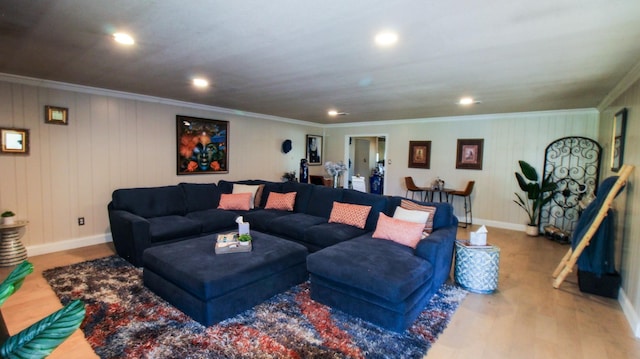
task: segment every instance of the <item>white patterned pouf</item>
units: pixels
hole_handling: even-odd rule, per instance
[[[454,276],[457,283],[463,288],[472,292],[486,294],[491,293],[496,290],[498,285],[499,265],[500,249],[495,246],[488,246],[476,247],[470,246],[456,242],[456,260]]]

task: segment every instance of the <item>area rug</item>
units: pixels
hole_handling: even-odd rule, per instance
[[[316,302],[310,299],[308,282],[294,287],[241,314],[210,327],[203,326],[166,302],[143,286],[142,271],[117,256],[46,270],[43,274],[64,305],[75,298],[85,300],[87,316],[81,326],[90,345],[101,358],[376,358],[422,358],[444,329],[467,292],[457,287],[446,284],[440,289],[413,325],[403,333],[394,333]]]

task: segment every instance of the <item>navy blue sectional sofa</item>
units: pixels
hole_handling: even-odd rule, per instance
[[[310,274],[313,298],[392,330],[401,331],[411,324],[432,295],[449,277],[458,222],[449,203],[427,203],[437,208],[434,218],[433,232],[413,249],[391,241],[372,238],[380,212],[391,217],[403,198],[294,182],[272,182],[259,180],[231,181],[221,180],[216,184],[202,184],[184,183],[163,187],[120,189],[114,191],[108,209],[113,241],[118,254],[136,266],[142,266],[142,255],[145,249],[214,233],[237,229],[236,219],[240,214],[251,225],[251,229],[302,244],[308,249],[307,267]],[[263,185],[262,194],[254,209],[242,212],[217,209],[221,194],[232,193],[234,183],[249,185]],[[339,202],[372,206],[364,229],[344,224],[328,222],[334,202]],[[294,211],[263,209],[270,192],[286,193],[296,191]]]

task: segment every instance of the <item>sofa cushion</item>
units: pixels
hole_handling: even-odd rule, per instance
[[[227,210],[249,210],[251,206],[252,193],[246,193],[226,194],[222,193],[219,204],[218,209]]]
[[[377,222],[379,213],[385,211],[387,204],[387,198],[381,195],[365,193],[349,189],[350,190],[344,190],[342,202],[371,206],[371,210],[366,222],[365,228],[371,231],[374,230]]]
[[[198,211],[188,213],[186,217],[192,220],[199,222],[201,226],[201,232],[206,233],[211,233],[237,226],[235,219],[237,218],[238,214],[232,211],[217,209],[210,209],[206,210]]]
[[[350,225],[362,229],[364,229],[368,215],[371,210],[371,206],[366,206],[347,203],[334,202],[332,210],[329,219],[328,223],[340,223]]]
[[[312,190],[309,205],[304,213],[314,216],[321,217],[328,219],[333,207],[333,202],[341,202],[345,191],[346,190],[322,186],[312,185],[308,185]]]
[[[245,221],[250,223],[250,228],[263,232],[268,233],[272,233],[271,229],[272,225],[270,223],[273,219],[291,214],[291,212],[287,211],[276,210],[266,209],[257,209],[255,210],[249,211],[242,213],[243,217]]]
[[[148,219],[149,223],[149,241],[152,243],[167,241],[194,236],[200,233],[201,229],[201,225],[198,221],[182,216],[172,215],[170,216],[153,217]]]
[[[307,258],[307,268],[310,273],[341,284],[346,288],[354,288],[393,303],[402,302],[415,291],[430,281],[433,274],[432,265],[427,261],[414,255],[411,248],[387,240],[371,238],[369,233],[355,238],[326,248],[311,254]],[[345,270],[345,263],[349,264],[349,270]]]
[[[314,216],[302,213],[292,213],[286,216],[282,216],[272,219],[269,223],[269,228],[270,232],[281,236],[290,238],[299,241],[304,241],[305,230],[310,227],[319,224],[327,222],[327,218]]]
[[[273,182],[269,183],[265,183],[259,203],[256,200],[256,207],[263,208],[266,204],[266,202],[270,193],[273,192],[284,193],[283,188],[283,183],[281,182]]]
[[[361,229],[350,225],[338,223],[324,223],[312,226],[307,229],[304,234],[304,242],[313,245],[313,248],[324,248],[359,236],[366,233],[367,229]]]
[[[431,206],[436,208],[436,212],[433,216],[433,230],[437,230],[437,229],[450,226],[457,222],[457,218],[453,215],[453,207],[450,203],[444,202],[424,202],[416,201],[397,196],[389,197],[387,209],[384,213],[392,217],[396,207],[401,205],[401,201],[407,201],[424,206]]]
[[[174,215],[183,215],[187,212],[183,190],[177,186],[165,186],[163,187],[120,189],[114,191],[112,195],[112,202],[114,210],[124,210],[145,218]]]
[[[308,207],[315,206],[311,201],[311,197],[315,186],[306,183],[290,182],[284,182],[282,185],[282,193],[297,191],[295,206],[294,204],[294,212],[302,213],[306,213]]]
[[[221,191],[215,183],[204,184],[192,183],[180,183],[179,186],[183,191],[185,196],[187,212],[192,212],[218,208]]]
[[[281,193],[275,192],[271,192],[268,196],[264,209],[271,209],[289,211],[293,211],[297,192]]]
[[[382,239],[391,240],[395,242],[415,249],[422,236],[424,226],[424,222],[411,222],[389,217],[382,212],[379,217],[377,225],[372,237]]]

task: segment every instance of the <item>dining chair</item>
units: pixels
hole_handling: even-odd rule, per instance
[[[466,228],[472,224],[472,209],[470,197],[474,187],[475,181],[469,181],[465,189],[463,190],[455,190],[449,193],[452,197],[452,205],[456,196],[463,198],[464,204],[465,221],[459,223],[462,228]]]
[[[411,200],[412,198],[413,200],[415,193],[419,193],[420,195],[420,200],[424,202],[423,193],[425,193],[425,188],[423,188],[416,186],[411,176],[407,177],[405,177],[405,182],[407,190],[404,197],[408,198],[408,193],[411,192],[412,194]]]

